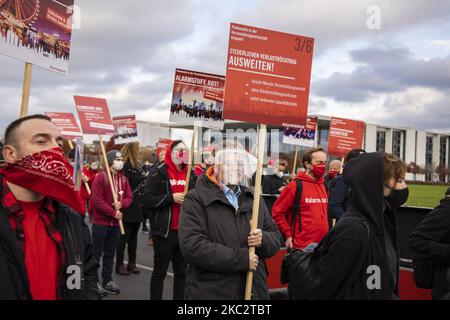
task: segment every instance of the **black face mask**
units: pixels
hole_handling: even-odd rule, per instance
[[[391,208],[396,208],[406,203],[407,200],[409,195],[409,190],[410,189],[406,188],[400,190],[394,189],[392,189],[387,186],[385,186],[391,190],[391,194],[385,198],[387,202]]]

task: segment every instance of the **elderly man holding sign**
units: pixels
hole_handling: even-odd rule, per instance
[[[246,277],[247,271],[254,271],[254,280],[252,292],[252,299],[269,299],[268,287],[266,282],[267,270],[265,266],[264,259],[271,257],[279,250],[281,244],[279,231],[263,201],[260,201],[260,211],[256,230],[252,232],[250,223],[252,215],[253,200],[253,191],[249,188],[251,176],[248,172],[247,152],[241,147],[233,143],[226,143],[223,148],[216,152],[215,165],[199,178],[195,188],[186,195],[182,208],[179,227],[179,238],[181,250],[188,264],[185,299],[212,299],[217,300],[244,299]],[[250,247],[256,247],[255,254],[251,253]]]

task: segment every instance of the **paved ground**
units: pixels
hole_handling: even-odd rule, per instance
[[[153,270],[153,247],[148,245],[148,234],[145,234],[140,231],[138,237],[138,242],[137,263],[141,273],[137,275],[133,274],[128,276],[124,276],[113,273],[113,278],[121,289],[121,293],[118,295],[109,295],[103,299],[108,300],[150,300],[150,284],[151,274]],[[163,299],[166,300],[172,299],[173,275],[171,266],[169,272],[165,280]],[[125,260],[127,260],[127,254],[125,249]]]

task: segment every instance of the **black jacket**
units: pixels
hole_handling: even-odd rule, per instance
[[[143,203],[144,188],[146,180],[145,172],[141,167],[133,168],[129,162],[125,163],[123,171],[129,182],[133,195],[133,200],[130,206],[123,211],[124,215],[124,222],[129,223],[141,223],[143,220]]]
[[[348,185],[345,182],[342,175],[337,175],[334,179],[330,181],[329,188],[329,217],[337,220],[341,219],[345,212],[347,211],[348,203],[350,200],[350,194]]]
[[[219,300],[235,300],[244,299],[246,276],[249,265],[249,254],[247,241],[250,231],[250,220],[252,215],[253,199],[253,193],[249,188],[241,187],[238,211],[231,205],[222,190],[206,175],[201,175],[196,185],[196,188],[188,193],[182,206],[182,213],[180,217],[179,240],[181,250],[188,263],[185,298],[196,300],[206,299]],[[262,199],[260,203],[260,212],[258,220],[258,228],[264,232],[262,246],[255,251],[261,260],[254,275],[253,290],[253,299],[269,299],[268,289],[266,279],[268,272],[264,260],[278,252],[281,244],[281,236]]]
[[[278,175],[275,174],[271,175],[267,175],[263,176],[262,191],[263,194],[269,194],[274,195],[281,194],[279,190],[283,185],[287,185],[283,177],[281,179]]]
[[[64,240],[64,246],[67,256],[67,264],[64,268],[66,275],[70,276],[75,274],[68,269],[71,266],[80,266],[82,278],[81,283],[81,288],[71,290],[65,286],[64,295],[64,300],[100,300],[101,298],[97,290],[98,274],[97,276],[98,264],[92,255],[92,242],[90,232],[82,217],[71,209],[67,207],[54,202],[55,206],[58,229],[61,233]],[[31,295],[23,255],[20,253],[19,246],[16,236],[11,227],[4,208],[0,206],[0,300],[31,300]],[[63,283],[67,284],[66,278]]]
[[[437,298],[441,298],[445,295],[449,300],[450,294],[450,198],[442,199],[439,206],[429,213],[410,236],[408,244],[414,254],[419,256],[425,259],[429,259],[435,262],[436,267],[433,279],[433,297]]]
[[[150,172],[146,182],[143,201],[145,213],[149,218],[152,235],[167,238],[172,220],[172,206],[174,202],[170,182],[165,163],[163,163],[158,166],[153,167]],[[189,187],[190,189],[194,187],[196,182],[196,178],[195,174],[191,172]]]
[[[363,154],[347,163],[344,172],[344,180],[352,189],[351,204],[341,221],[325,236],[319,262],[320,273],[312,287],[311,298],[316,299],[377,299],[388,300],[395,299],[398,295],[399,260],[398,245],[398,232],[396,212],[388,207],[383,211],[385,200],[383,195],[384,177],[384,161],[381,153],[369,153]],[[393,253],[388,258],[388,248],[392,248]],[[361,223],[357,220],[364,221],[369,230]],[[378,278],[380,286],[376,284]],[[355,217],[347,220],[346,217]]]

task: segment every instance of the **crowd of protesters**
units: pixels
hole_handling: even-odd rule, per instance
[[[0,171],[0,299],[43,300],[99,299],[108,294],[119,294],[121,290],[113,278],[113,270],[119,276],[138,274],[137,251],[139,230],[150,224],[149,239],[154,251],[154,267],[150,283],[150,299],[162,300],[165,280],[170,263],[174,271],[173,299],[214,299],[219,300],[244,299],[247,272],[254,272],[251,299],[269,299],[268,272],[265,260],[272,257],[282,248],[318,253],[318,273],[308,292],[309,299],[398,299],[399,270],[398,225],[395,210],[408,199],[408,188],[405,182],[406,166],[398,157],[384,153],[367,153],[361,149],[353,150],[347,155],[344,166],[340,161],[329,161],[325,149],[309,148],[301,159],[302,168],[295,175],[288,172],[288,161],[281,159],[269,162],[262,179],[262,193],[275,196],[270,206],[261,199],[256,230],[251,228],[255,178],[248,174],[245,149],[235,141],[226,141],[188,173],[189,149],[181,140],[174,141],[155,160],[146,157],[137,142],[125,144],[120,150],[109,150],[102,168],[98,162],[92,162],[82,172],[82,187],[78,192],[72,179],[74,152],[64,155],[60,146],[62,138],[50,119],[42,114],[20,118],[9,125],[4,136],[2,155],[6,164]],[[437,299],[450,299],[450,283],[447,276],[450,259],[450,190],[443,201],[419,226],[411,235],[409,244],[419,262],[429,263],[435,270],[432,281],[433,297]],[[366,271],[369,266],[378,266],[380,270],[379,288],[369,288]],[[70,276],[80,271],[81,286],[71,286]],[[121,234],[120,223],[126,233]]]

